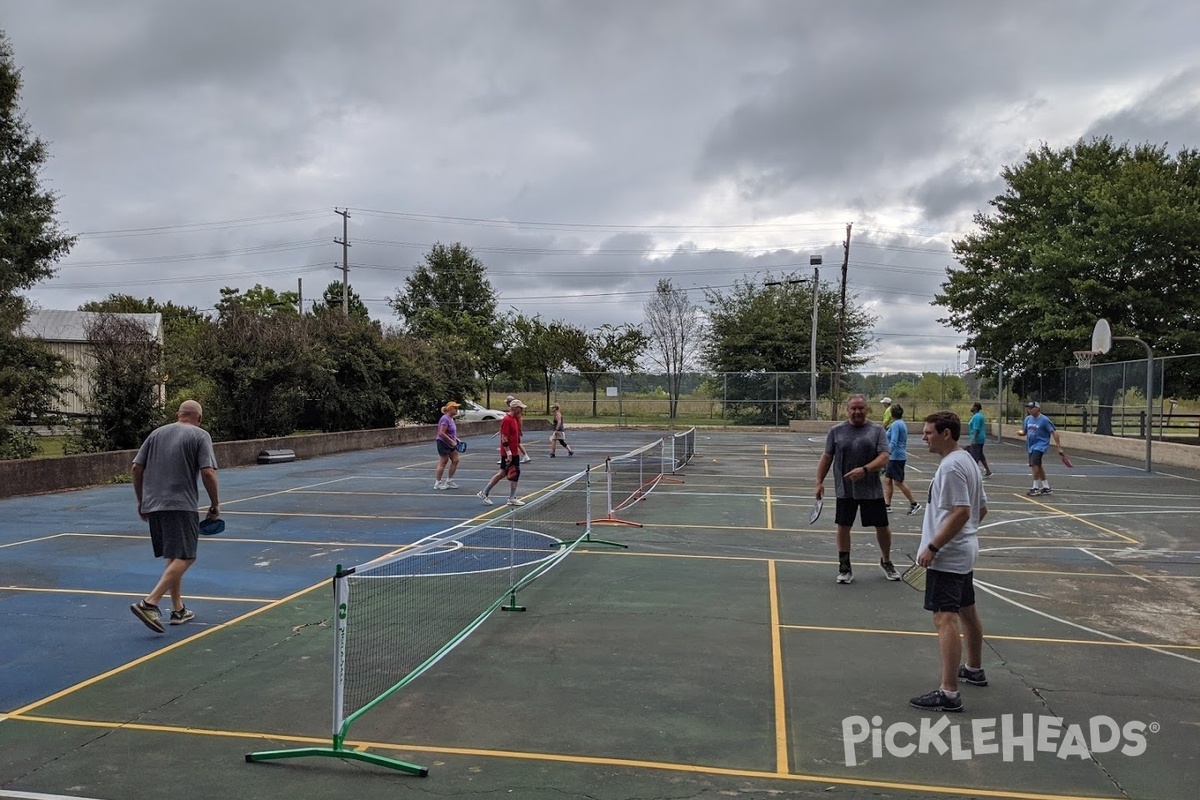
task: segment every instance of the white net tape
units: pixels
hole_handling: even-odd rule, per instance
[[[1094,356],[1097,355],[1097,351],[1089,350],[1082,350],[1080,351],[1074,351],[1074,355],[1077,361],[1077,366],[1080,368],[1092,368]]]

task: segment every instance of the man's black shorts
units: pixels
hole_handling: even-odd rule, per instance
[[[1028,466],[1040,466],[1043,462],[1044,451],[1030,451],[1028,455]]]
[[[197,556],[199,529],[199,515],[197,511],[159,511],[147,514],[151,537],[153,551],[156,558],[194,560]]]
[[[933,612],[957,612],[976,603],[973,585],[973,572],[963,574],[936,570],[929,567],[927,571],[924,609]]]
[[[508,481],[518,481],[520,477],[520,455],[514,456],[506,452],[501,455],[500,464],[500,470],[504,472]]]
[[[860,500],[844,498],[836,498],[835,525],[853,527],[856,518],[861,510],[861,524],[865,527],[885,527],[889,525],[887,510],[882,498]]]
[[[981,463],[984,457],[983,454],[984,443],[971,443],[968,447],[968,451],[972,457],[977,463]]]
[[[904,483],[905,477],[905,472],[906,460],[889,460],[884,472],[884,477],[889,478],[897,482]]]

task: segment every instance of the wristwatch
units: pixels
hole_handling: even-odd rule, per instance
[[[927,545],[927,549],[932,553],[936,554],[939,552],[940,548],[936,546],[931,542]]]

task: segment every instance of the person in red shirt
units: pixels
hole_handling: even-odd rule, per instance
[[[521,418],[526,405],[517,398],[509,402],[509,413],[502,419],[499,433],[500,445],[500,468],[484,489],[476,494],[485,505],[494,505],[489,496],[490,492],[499,481],[505,478],[509,481],[509,497],[506,503],[511,506],[521,506],[525,503],[516,497],[520,474],[521,452]]]

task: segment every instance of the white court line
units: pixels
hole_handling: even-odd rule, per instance
[[[1004,591],[1019,595],[1041,599],[1049,599],[1044,596],[1032,593],[1000,586],[996,584],[986,583],[977,579],[974,579],[973,584],[982,586],[997,590]]]
[[[73,796],[24,792],[16,791],[0,790],[0,798],[13,798],[17,800],[95,800],[92,799]],[[0,717],[1,722],[6,717]]]
[[[1148,584],[1152,583],[1150,580],[1143,576],[1128,572],[1118,567],[1107,559],[1083,547],[1077,548],[1082,552],[1104,563],[1113,569],[1124,574],[1130,575]]]
[[[1053,615],[1028,606],[1005,596],[987,586],[982,586],[984,591],[1001,600],[1031,613],[1103,638],[1120,642],[1200,665],[1200,659],[1177,653],[1154,646],[1132,641],[1119,636],[1085,626]]]

